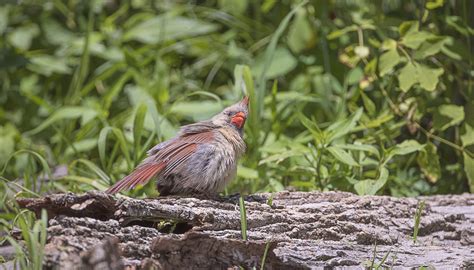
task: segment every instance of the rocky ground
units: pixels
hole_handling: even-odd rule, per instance
[[[413,198],[396,198],[384,196],[361,196],[340,192],[317,193],[287,192],[254,195],[246,198],[248,241],[242,240],[240,211],[238,200],[231,198],[218,201],[190,198],[168,197],[144,200],[132,199],[117,199],[100,192],[91,192],[86,194],[57,194],[38,199],[22,199],[18,201],[21,206],[39,213],[41,208],[47,208],[50,217],[45,262],[45,269],[118,269],[126,267],[133,269],[195,269],[260,268],[266,250],[264,267],[268,269],[307,269],[340,266],[357,269],[372,265],[397,268],[431,266],[439,269],[474,268],[474,194],[436,196]],[[413,242],[414,217],[419,201],[427,202],[421,217],[417,242]]]

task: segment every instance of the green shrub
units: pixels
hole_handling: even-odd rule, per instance
[[[343,190],[366,194],[388,194],[396,196],[442,193],[459,193],[474,189],[474,118],[468,116],[474,112],[472,77],[472,38],[474,30],[468,26],[473,5],[470,1],[310,1],[202,1],[201,5],[155,1],[44,1],[13,2],[0,7],[0,105],[0,164],[6,164],[2,175],[7,186],[18,191],[11,180],[20,179],[24,189],[39,193],[61,191],[81,192],[92,189],[103,189],[129,172],[144,156],[147,149],[158,142],[172,137],[182,124],[205,119],[239,98],[245,90],[251,97],[251,115],[246,128],[246,139],[249,149],[239,168],[238,178],[225,192],[277,191],[286,188],[301,190]],[[44,176],[42,163],[24,151],[7,161],[19,149],[28,149],[42,156],[53,169],[53,179]],[[136,196],[153,193],[154,185],[131,192]]]

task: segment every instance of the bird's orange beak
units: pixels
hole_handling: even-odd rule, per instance
[[[248,109],[249,102],[249,98],[250,97],[246,96],[242,99],[241,104],[242,104],[246,106]]]
[[[237,112],[231,119],[231,123],[236,127],[240,129],[241,128],[242,128],[245,123],[246,117],[244,113],[242,112]]]

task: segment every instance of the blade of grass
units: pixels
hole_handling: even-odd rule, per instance
[[[107,66],[108,68],[102,71],[87,83],[82,89],[80,95],[81,97],[86,95],[92,90],[95,88],[98,82],[103,81],[111,77],[116,74],[116,72],[126,67],[126,64],[122,62],[118,62],[113,64],[109,66]],[[99,69],[103,70],[102,66],[96,69],[97,73]]]
[[[156,132],[154,130],[150,135],[147,140],[143,145],[140,151],[139,152],[140,154],[137,160],[141,160],[146,155],[146,151],[150,149],[154,138],[156,136]]]
[[[38,198],[42,196],[41,195],[19,184],[13,181],[7,179],[1,176],[0,175],[0,180],[4,181],[4,185],[8,187],[9,184],[11,184],[24,191],[27,193],[31,194]],[[9,189],[11,190],[10,186]]]
[[[68,92],[68,96],[71,97],[71,102],[72,104],[76,103],[79,99],[80,95],[80,91],[88,72],[89,67],[90,55],[90,37],[93,30],[94,20],[93,8],[90,4],[89,8],[87,26],[85,35],[84,44],[79,65],[79,67],[74,74],[70,88]]]
[[[4,175],[6,170],[9,163],[12,159],[15,156],[22,153],[26,153],[31,155],[39,161],[42,167],[44,172],[45,172],[48,179],[52,179],[52,176],[50,168],[47,162],[41,155],[34,151],[23,149],[17,151],[10,155],[10,156],[5,163],[0,175]],[[31,192],[32,194],[36,194],[37,193]]]
[[[105,185],[94,179],[89,178],[85,177],[77,176],[69,175],[71,176],[66,176],[61,178],[59,181],[67,181],[69,185],[70,184],[74,182],[90,185],[92,187],[96,190],[105,190],[109,187],[106,185]]]
[[[370,265],[369,269],[374,269],[375,262],[377,250],[376,251],[377,245],[376,241],[374,244],[373,257],[371,261],[371,265]]]
[[[246,210],[244,198],[241,195],[239,199],[240,211],[241,227],[241,231],[242,239],[246,241],[247,241],[247,223]]]
[[[122,131],[115,127],[113,127],[107,126],[109,127],[104,127],[101,131],[99,135],[98,141],[98,145],[99,155],[103,168],[106,168],[106,145],[107,137],[110,132],[114,135],[120,147],[122,154],[124,155],[128,166],[130,170],[132,166],[132,163],[130,155],[126,141]]]
[[[82,159],[76,159],[78,160],[74,160],[69,166],[70,169],[74,168],[78,163],[82,163],[98,176],[99,176],[100,179],[103,180],[104,184],[109,185],[111,184],[111,180],[109,176],[95,164],[88,160]]]
[[[133,126],[134,148],[134,162],[135,166],[138,162],[141,154],[141,139],[144,126],[145,117],[147,112],[147,106],[144,104],[140,104],[137,108],[135,114],[134,122]]]
[[[420,220],[421,222],[421,216],[425,206],[425,201],[420,201],[417,208],[414,219],[414,224],[413,239],[413,243],[416,243],[419,230]]]
[[[392,248],[390,248],[388,252],[385,254],[380,263],[377,264],[376,269],[380,269],[380,267],[384,264],[388,257],[391,252]]]
[[[274,54],[279,40],[285,30],[288,26],[290,21],[293,16],[302,6],[306,5],[308,1],[306,0],[299,4],[288,13],[284,18],[272,36],[270,42],[265,51],[264,56],[264,62],[263,69],[262,73],[258,79],[257,90],[257,100],[260,108],[254,108],[260,111],[264,110],[263,109],[263,100],[265,89],[266,78],[266,74],[268,70],[273,59]]]
[[[123,90],[125,83],[132,78],[133,73],[130,69],[128,71],[121,75],[120,77],[105,95],[103,99],[103,106],[107,111],[111,107],[113,100],[117,97],[121,90]]]
[[[265,268],[265,262],[268,252],[270,246],[270,242],[267,242],[265,248],[261,263],[260,270],[264,270]]]

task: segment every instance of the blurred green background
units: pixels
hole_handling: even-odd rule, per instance
[[[4,201],[9,202],[15,196],[36,196],[47,193],[104,189],[130,172],[140,161],[151,146],[175,135],[180,125],[208,118],[226,106],[239,100],[246,91],[251,97],[251,114],[244,133],[249,150],[239,164],[238,177],[224,193],[273,192],[283,190],[342,190],[362,194],[385,194],[395,196],[468,192],[474,190],[474,105],[472,52],[474,7],[473,1],[397,1],[296,1],[257,0],[180,1],[110,0],[86,1],[74,0],[14,1],[4,1],[0,7],[0,164],[2,171],[0,190]],[[137,197],[157,195],[153,184],[128,193]]]

